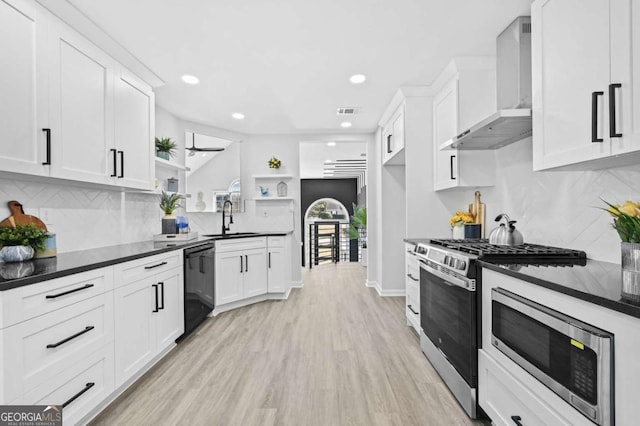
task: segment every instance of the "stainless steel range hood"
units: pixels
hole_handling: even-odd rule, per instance
[[[532,135],[531,108],[531,28],[530,17],[522,16],[513,21],[497,38],[497,99],[498,111],[465,131],[442,144],[440,150],[454,149],[463,150],[484,150],[497,149]]]

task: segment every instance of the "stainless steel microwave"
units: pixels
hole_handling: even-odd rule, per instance
[[[562,398],[590,420],[599,425],[614,425],[614,369],[613,364],[614,336],[610,333],[551,309],[501,288],[493,288],[492,293],[492,344],[512,360]]]

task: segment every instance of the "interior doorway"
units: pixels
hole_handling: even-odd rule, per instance
[[[330,198],[323,198],[315,201],[307,208],[304,217],[304,226],[305,231],[303,260],[305,265],[311,268],[323,264],[350,261],[352,257],[348,230],[350,213],[340,201]]]

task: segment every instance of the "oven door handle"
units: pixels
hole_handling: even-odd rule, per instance
[[[475,291],[475,280],[467,280],[446,274],[439,271],[431,267],[424,261],[420,259],[421,268],[425,270],[425,272],[429,273],[443,280],[445,285],[460,287],[468,291]]]

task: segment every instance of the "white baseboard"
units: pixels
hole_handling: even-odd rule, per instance
[[[298,281],[292,281],[290,287],[291,288],[303,288],[304,284],[302,280]]]
[[[382,289],[378,282],[374,281],[366,281],[365,284],[367,286],[375,289],[379,296],[384,297],[401,297],[406,295],[405,289]]]
[[[290,294],[291,288],[289,288],[286,292],[282,293],[270,293],[256,296],[249,298],[236,301],[228,303],[224,305],[216,306],[214,310],[207,317],[214,317],[221,313],[231,310],[246,306],[252,304],[261,302],[267,300],[287,300]]]

